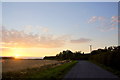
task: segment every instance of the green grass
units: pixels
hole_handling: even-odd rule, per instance
[[[41,67],[43,68],[38,68],[28,69],[21,71],[17,72],[13,72],[3,73],[3,80],[5,79],[6,80],[6,79],[11,80],[37,80],[35,79],[40,80],[61,80],[64,76],[77,62],[78,61],[70,61],[72,62],[62,64],[62,65],[57,66],[51,65]]]
[[[34,75],[29,78],[38,78],[42,79],[46,80],[44,79],[51,80],[58,80],[62,79],[67,72],[77,63],[77,61],[73,61],[69,63],[66,63],[62,65],[52,68],[50,68],[44,71]]]
[[[119,77],[120,77],[120,71],[112,68],[108,66],[106,66],[104,65],[91,60],[88,60],[91,62],[95,64],[108,71],[113,73],[115,75]]]

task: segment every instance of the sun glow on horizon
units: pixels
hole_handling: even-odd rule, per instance
[[[17,54],[14,56],[16,60],[17,59],[20,58],[21,55],[19,54]]]

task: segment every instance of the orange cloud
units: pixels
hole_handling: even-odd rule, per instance
[[[2,32],[2,43],[0,43],[4,46],[2,47],[26,47],[24,48],[29,47],[27,48],[33,47],[48,48],[55,48],[64,46],[67,40],[70,36],[69,35],[65,35],[57,36],[46,34],[40,35],[36,34],[32,35],[34,34],[27,34],[23,31],[11,30],[7,30],[7,29],[3,27]]]
[[[119,23],[120,21],[120,16],[112,16],[111,18],[111,22],[115,22]]]

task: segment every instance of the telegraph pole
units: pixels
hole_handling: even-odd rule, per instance
[[[90,45],[90,53],[92,50],[92,45]]]

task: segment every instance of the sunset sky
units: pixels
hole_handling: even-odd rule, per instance
[[[23,56],[42,57],[47,56],[53,56],[64,50],[68,49],[74,52],[75,51],[81,51],[87,53],[89,53],[89,45],[92,45],[93,50],[96,49],[100,48],[104,48],[106,46],[114,46],[118,45],[118,25],[117,25],[120,20],[118,20],[118,3],[116,2],[49,2],[3,2],[1,8],[2,6],[2,42],[0,42],[1,47],[0,48],[3,51],[2,56],[14,56],[18,55]]]

